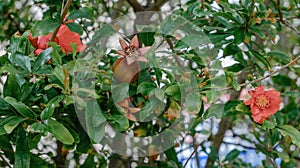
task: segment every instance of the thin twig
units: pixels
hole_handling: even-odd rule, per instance
[[[192,157],[195,153],[197,149],[198,148],[195,148],[191,155],[189,157],[186,161],[183,167],[184,168],[188,165],[187,164]]]
[[[280,0],[277,0],[277,8],[280,22],[296,32],[298,34],[300,34],[300,32],[296,29],[298,28],[296,28],[284,20],[283,15],[281,9],[281,7],[280,2],[281,4]]]
[[[300,60],[300,56],[296,58],[291,61],[287,64],[283,66],[279,69],[263,77],[256,79],[252,81],[240,84],[238,85],[241,87],[242,87],[258,82],[270,77],[286,68],[295,63],[299,60]],[[221,91],[231,89],[234,87],[232,86],[228,87],[222,89],[218,89],[218,91]]]
[[[12,167],[0,153],[0,157],[5,164],[10,168],[12,168]]]
[[[61,15],[62,22],[63,24],[66,15],[71,5],[72,1],[73,0],[68,0],[66,4],[62,10]],[[55,38],[58,32],[61,25],[59,25],[55,30],[51,36],[49,40],[49,41],[53,41]]]

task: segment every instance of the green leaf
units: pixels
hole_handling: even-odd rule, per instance
[[[279,132],[284,136],[289,136],[294,144],[299,148],[300,148],[300,132],[295,128],[289,125],[279,125],[281,126],[277,126]]]
[[[272,57],[276,57],[279,61],[281,61],[285,64],[289,63],[290,59],[290,56],[287,54],[281,51],[271,51],[267,53],[268,55]]]
[[[32,33],[33,37],[37,37],[39,36],[46,35],[54,31],[61,23],[60,21],[52,18],[49,18],[45,19],[38,21],[37,22],[32,29]]]
[[[8,103],[13,107],[14,107],[14,109],[22,115],[22,116],[27,117],[34,119],[36,118],[36,115],[35,114],[29,107],[24,104],[20,102],[17,102],[16,99],[15,99],[11,97],[5,97],[4,100]]]
[[[83,33],[83,29],[81,25],[77,23],[73,22],[68,22],[70,23],[66,23],[67,27],[73,32],[75,32],[80,35],[84,34]],[[76,49],[75,51],[77,51]]]
[[[153,89],[157,88],[156,84],[152,82],[142,82],[139,86],[138,84],[137,91],[139,93],[140,93],[144,96],[148,96]]]
[[[15,74],[11,73],[8,77],[4,85],[3,93],[4,97],[12,97],[18,100],[20,100],[21,94],[21,90],[19,84],[18,84],[19,82],[17,81],[18,79]]]
[[[28,54],[32,51],[30,49],[31,45],[29,41],[27,36],[12,36],[10,40],[10,51],[12,55],[14,55],[18,53],[19,54],[26,55],[30,55]],[[12,62],[10,57],[8,57],[11,62]]]
[[[139,37],[145,46],[152,46],[154,44],[155,40],[154,36],[155,34],[155,32],[140,32],[139,35]]]
[[[198,114],[196,113],[200,112],[202,101],[201,97],[199,92],[190,92],[192,93],[188,93],[185,100],[184,105],[185,107],[187,112],[191,114]]]
[[[245,34],[245,30],[243,29],[238,29],[233,33],[234,35],[234,39],[233,43],[238,45],[239,44],[243,42],[244,40]]]
[[[109,119],[109,122],[112,126],[113,127],[117,130],[115,131],[124,131],[128,129],[129,127],[129,122],[127,118],[122,115],[111,115],[113,116],[109,116],[108,121]]]
[[[236,149],[233,150],[227,154],[224,161],[232,161],[237,158],[240,153],[240,151]]]
[[[102,111],[100,107],[96,101],[90,102],[89,100],[86,104],[86,122],[90,123],[92,127],[97,127],[101,124],[105,122],[106,120],[105,116],[104,116]]]
[[[119,83],[121,84],[116,84],[112,86],[112,97],[115,103],[118,103],[128,97],[129,97],[129,84],[127,83]]]
[[[214,117],[218,119],[222,118],[224,111],[224,104],[215,104],[211,106],[210,106],[206,111],[204,114],[204,118],[206,119],[212,117]]]
[[[96,43],[101,42],[101,39],[106,38],[116,33],[116,30],[112,27],[113,26],[109,24],[105,24],[102,28],[96,31],[94,36],[93,37],[93,38],[90,43],[90,45],[94,45]]]
[[[38,122],[34,123],[30,126],[30,131],[32,132],[44,134],[49,132],[45,132],[47,131],[47,127],[43,124]]]
[[[138,119],[139,121],[143,121],[148,117],[153,117],[153,115],[156,115],[154,114],[161,112],[158,110],[162,110],[163,108],[163,103],[158,99],[154,97],[152,97],[147,101],[146,101],[144,106],[142,107],[141,111],[138,112],[139,115],[138,116],[139,118]]]
[[[50,168],[55,167],[55,166],[49,163],[45,160],[36,155],[32,154],[31,155],[30,166],[34,168]]]
[[[185,24],[186,24],[187,21],[181,17],[177,15],[171,15],[169,16],[165,19],[164,19],[160,25],[160,32],[165,36],[171,34],[175,31],[180,29],[180,27],[181,27]]]
[[[25,69],[25,72],[29,74],[31,72],[31,68],[30,59],[29,57],[21,54],[13,54],[11,58],[12,63],[19,65],[24,71]]]
[[[294,85],[295,84],[294,82],[289,76],[281,74],[279,74],[277,75],[272,77],[272,79],[274,83],[275,84],[281,87],[290,87]]]
[[[88,101],[84,103],[85,113],[85,120],[87,131],[88,134],[91,139],[92,140],[96,143],[99,143],[103,138],[105,134],[105,131],[106,117],[103,115],[100,107],[96,101]]]
[[[273,151],[286,163],[288,163],[290,159],[290,157],[287,153],[283,152]]]
[[[35,59],[35,64],[33,66],[33,71],[36,71],[37,70],[49,60],[51,59],[51,54],[53,50],[53,48],[51,47],[49,48],[48,48],[42,52],[41,52],[39,56],[38,54],[36,61]]]
[[[55,108],[56,105],[54,104],[49,104],[51,105],[47,105],[45,109],[42,111],[41,115],[41,119],[44,120],[45,120],[51,117],[54,112]]]
[[[73,10],[67,18],[67,20],[80,18],[84,18],[88,19],[92,21],[94,20],[93,15],[93,10],[87,7],[83,7],[83,8],[78,9],[80,10]]]
[[[245,68],[246,67],[241,64],[237,63],[235,64],[234,64],[228,67],[226,67],[226,71],[231,72],[239,72]]]
[[[49,132],[53,134],[56,138],[64,144],[70,145],[74,143],[74,139],[69,131],[64,125],[57,121],[50,119],[46,120],[45,119],[45,123]]]
[[[60,105],[58,104],[63,100],[65,96],[61,95],[62,96],[57,96],[51,99],[48,103],[45,109],[42,111],[40,116],[42,120],[45,120],[51,117],[53,114],[56,107]]]
[[[180,87],[177,83],[168,87],[167,88],[165,91],[166,94],[170,96],[175,100],[177,101],[181,101],[181,91]]]
[[[14,167],[19,168],[30,168],[30,153],[28,141],[28,136],[27,138],[26,133],[23,127],[18,127],[18,131],[16,141],[16,150],[14,153],[15,160],[14,165]]]
[[[265,56],[262,55],[258,52],[254,50],[251,50],[251,52],[255,58],[256,58],[260,61],[268,68],[272,67],[271,66],[270,63]]]
[[[264,120],[262,125],[262,129],[263,128],[267,129],[265,128],[270,129],[274,129],[276,126],[277,125],[276,122],[273,122],[269,120]]]
[[[300,92],[286,92],[282,93],[282,95],[289,96],[289,97],[293,97],[300,98]]]
[[[6,124],[4,126],[5,131],[9,134],[23,121],[27,119],[22,117],[21,117],[17,117],[11,120]]]
[[[206,95],[208,103],[212,103],[218,100],[218,99],[221,95],[221,92],[220,91],[212,90],[208,90],[207,92],[206,90]]]
[[[8,134],[7,133],[7,132],[4,127],[4,126],[12,120],[18,117],[16,116],[10,116],[4,119],[0,119],[0,135]]]
[[[174,165],[180,165],[180,163],[177,156],[177,153],[174,147],[172,147],[170,148],[164,152],[166,155],[169,161],[173,161],[177,164]]]
[[[189,47],[189,48],[193,49],[201,46],[202,45],[207,44],[211,42],[209,38],[206,36],[202,36],[192,35],[194,36],[190,35],[192,36],[186,36],[177,42],[175,46],[175,49],[178,50]]]

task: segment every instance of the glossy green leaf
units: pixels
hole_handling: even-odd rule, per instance
[[[268,55],[272,57],[276,57],[279,61],[281,61],[285,64],[289,63],[290,59],[290,56],[287,54],[281,51],[279,51],[273,50],[275,51],[271,51],[267,53]]]
[[[275,84],[281,87],[290,87],[294,85],[296,83],[288,76],[283,74],[279,74],[277,75],[272,77],[272,79],[274,83]]]
[[[262,128],[273,129],[275,128],[277,124],[275,123],[277,122],[273,122],[269,120],[264,120],[262,126]]]
[[[206,91],[207,102],[208,101],[210,103],[212,103],[218,100],[218,99],[221,95],[221,92],[216,90],[210,90]]]
[[[46,35],[52,32],[61,24],[58,20],[52,18],[48,18],[43,20],[37,21],[37,22],[32,29],[32,33],[33,37],[37,37],[39,36]]]
[[[116,131],[123,131],[128,129],[129,127],[129,122],[127,118],[122,115],[111,115],[113,116],[109,116],[108,121],[109,119],[109,122]]]
[[[187,95],[184,103],[185,109],[188,113],[193,114],[198,114],[196,113],[200,112],[202,101],[201,97],[199,92],[190,92],[192,93],[188,93]]]
[[[49,118],[53,115],[55,108],[59,106],[59,103],[63,100],[65,96],[63,95],[59,95],[61,96],[57,96],[51,99],[48,103],[45,109],[42,111],[40,116],[42,120],[45,120]]]
[[[70,132],[69,131],[64,125],[57,121],[50,119],[44,121],[47,126],[48,131],[53,134],[56,138],[64,144],[70,145],[74,143],[74,139]]]
[[[5,131],[9,134],[23,121],[27,119],[26,118],[20,117],[15,117],[6,124],[4,126]]]
[[[295,127],[288,125],[279,125],[281,126],[277,126],[279,132],[284,136],[290,136],[291,139],[293,143],[299,147],[300,149],[300,134],[299,129],[298,131]]]
[[[104,116],[102,111],[100,107],[97,103],[96,101],[92,102],[88,101],[87,103],[86,101],[86,122],[90,123],[92,127],[98,127],[98,126],[106,121],[106,117]]]
[[[75,32],[80,35],[84,34],[83,33],[83,29],[81,25],[77,23],[73,22],[68,22],[70,23],[66,23],[67,27],[73,32]],[[76,49],[75,51],[77,51]]]
[[[127,83],[122,83],[118,84],[112,85],[112,97],[115,103],[117,103],[123,100],[128,97],[129,97],[129,84]]]
[[[0,121],[0,135],[4,135],[8,133],[7,132],[4,127],[4,126],[12,120],[18,117],[19,116],[10,116],[6,118],[1,118]]]
[[[88,19],[92,21],[94,20],[93,15],[93,10],[87,7],[82,7],[84,8],[80,8],[79,10],[73,10],[69,15],[67,18],[67,20],[73,19],[84,18]]]
[[[34,119],[36,118],[36,114],[27,106],[24,104],[20,102],[17,102],[17,100],[11,97],[5,97],[5,99],[4,100],[12,106],[16,111],[22,115],[22,116],[27,117]]]
[[[237,158],[240,153],[240,151],[236,149],[235,149],[231,151],[226,155],[224,162],[225,161],[232,161]]]
[[[51,46],[50,48],[48,48],[39,54],[39,55],[35,61],[35,65],[34,63],[32,70],[33,68],[33,71],[36,71],[37,70],[49,60],[51,59],[51,54],[53,50]]]
[[[142,83],[138,85],[137,90],[137,92],[142,94],[144,96],[148,96],[153,89],[157,88],[156,84],[152,82],[142,82]]]
[[[31,68],[30,59],[29,57],[21,54],[13,54],[11,58],[12,63],[13,63],[21,67],[25,72],[29,74],[31,72]]]
[[[45,109],[42,111],[41,115],[41,119],[44,120],[45,120],[51,117],[54,112],[55,108],[56,105],[54,104],[49,104],[51,105],[47,105]]]
[[[106,38],[116,33],[116,29],[115,31],[113,27],[111,26],[113,25],[107,24],[105,24],[102,28],[96,31],[94,36],[93,37],[93,38],[90,43],[90,45],[92,45],[96,43],[101,42],[101,39]]]
[[[293,97],[300,98],[300,92],[286,92],[282,93],[282,95],[289,96],[289,97]]]
[[[28,141],[28,136],[27,138],[26,133],[23,127],[18,127],[18,129],[16,141],[16,150],[14,153],[15,160],[14,165],[14,167],[21,168],[30,168],[30,153]]]
[[[30,126],[30,131],[37,133],[45,134],[47,130],[47,128],[44,124],[36,122],[34,123]]]
[[[245,37],[245,30],[243,29],[238,29],[234,31],[234,41],[232,41],[236,44],[239,44],[243,42]]]
[[[25,36],[21,36],[15,35],[11,37],[10,42],[10,51],[12,55],[19,54],[25,55],[29,55],[30,51],[30,47],[31,45],[27,37]],[[12,62],[13,62],[11,57],[8,57],[8,59]]]
[[[166,94],[170,96],[175,100],[177,101],[181,101],[181,90],[179,85],[178,84],[174,84],[174,85],[169,86],[165,91]]]
[[[267,56],[263,55],[256,51],[252,50],[251,52],[255,58],[256,58],[260,61],[268,68],[272,67],[271,66],[270,63],[266,57]]]
[[[12,74],[9,74],[7,79],[4,85],[3,93],[4,97],[12,97],[16,99],[16,100],[20,100],[21,94],[21,90],[19,84],[18,79],[17,79],[15,74],[11,73]]]
[[[224,104],[215,104],[211,106],[210,106],[206,111],[204,114],[204,118],[206,119],[212,117],[214,117],[218,119],[222,118],[224,111]]]

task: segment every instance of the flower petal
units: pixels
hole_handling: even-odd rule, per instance
[[[139,48],[139,53],[140,51],[141,56],[143,56],[153,47],[150,46],[145,47]]]
[[[120,37],[119,42],[123,50],[126,50],[128,47],[127,43],[122,39]]]
[[[139,47],[139,45],[138,36],[136,35],[131,39],[130,44],[130,46],[137,48]]]
[[[131,57],[126,57],[127,64],[130,65],[136,61],[137,60]]]
[[[148,59],[147,58],[143,56],[140,56],[136,58],[137,61],[144,62],[148,62]]]
[[[130,107],[128,109],[129,113],[136,113],[140,111],[142,109],[138,108],[134,108]]]
[[[116,53],[122,56],[126,56],[125,52],[122,50],[117,50]]]
[[[130,120],[136,122],[137,120],[135,116],[131,114],[127,114],[125,117],[126,117]]]

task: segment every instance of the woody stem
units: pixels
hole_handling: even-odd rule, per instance
[[[62,22],[63,22],[66,15],[70,7],[73,0],[68,0],[66,3],[66,4],[62,10],[61,15]],[[49,41],[53,41],[55,38],[61,25],[61,23],[55,30],[49,40]]]

